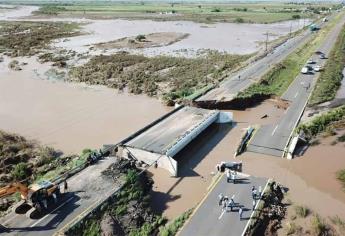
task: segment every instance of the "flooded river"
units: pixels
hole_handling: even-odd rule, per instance
[[[50,145],[67,153],[79,152],[84,148],[92,147],[97,148],[104,144],[114,144],[168,111],[169,109],[156,99],[143,96],[137,96],[120,93],[103,87],[92,87],[49,80],[45,80],[45,71],[49,69],[49,65],[43,65],[31,59],[23,59],[20,61],[31,61],[28,65],[22,67],[23,71],[13,71],[7,68],[7,61],[0,63],[0,129],[17,133],[26,137],[36,139],[44,144]]]

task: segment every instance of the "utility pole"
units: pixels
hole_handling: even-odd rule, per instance
[[[269,35],[268,30],[265,35],[266,35],[265,47],[265,51],[267,51],[268,43],[268,37]]]
[[[290,30],[289,35],[291,39],[292,27],[292,21],[290,21]]]

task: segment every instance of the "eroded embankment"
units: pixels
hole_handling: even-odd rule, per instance
[[[102,172],[105,178],[110,178],[119,183],[123,183],[122,187],[111,197],[98,207],[90,214],[81,221],[70,228],[65,234],[68,235],[123,235],[157,235],[159,226],[163,225],[165,221],[162,217],[155,215],[151,210],[149,205],[150,199],[150,192],[152,187],[153,181],[148,177],[146,172],[141,172],[135,165],[135,164],[127,160],[117,159],[117,161]]]

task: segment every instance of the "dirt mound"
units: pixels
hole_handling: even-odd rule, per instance
[[[189,36],[190,35],[185,33],[169,32],[158,32],[160,33],[155,33],[144,35],[140,35],[133,37],[126,37],[116,40],[108,42],[96,44],[95,46],[102,49],[121,48],[127,48],[134,49],[141,48],[158,47],[167,46],[182,40]]]

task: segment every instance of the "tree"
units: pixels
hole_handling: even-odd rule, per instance
[[[146,36],[141,34],[139,35],[137,35],[135,39],[140,42],[146,39]]]

